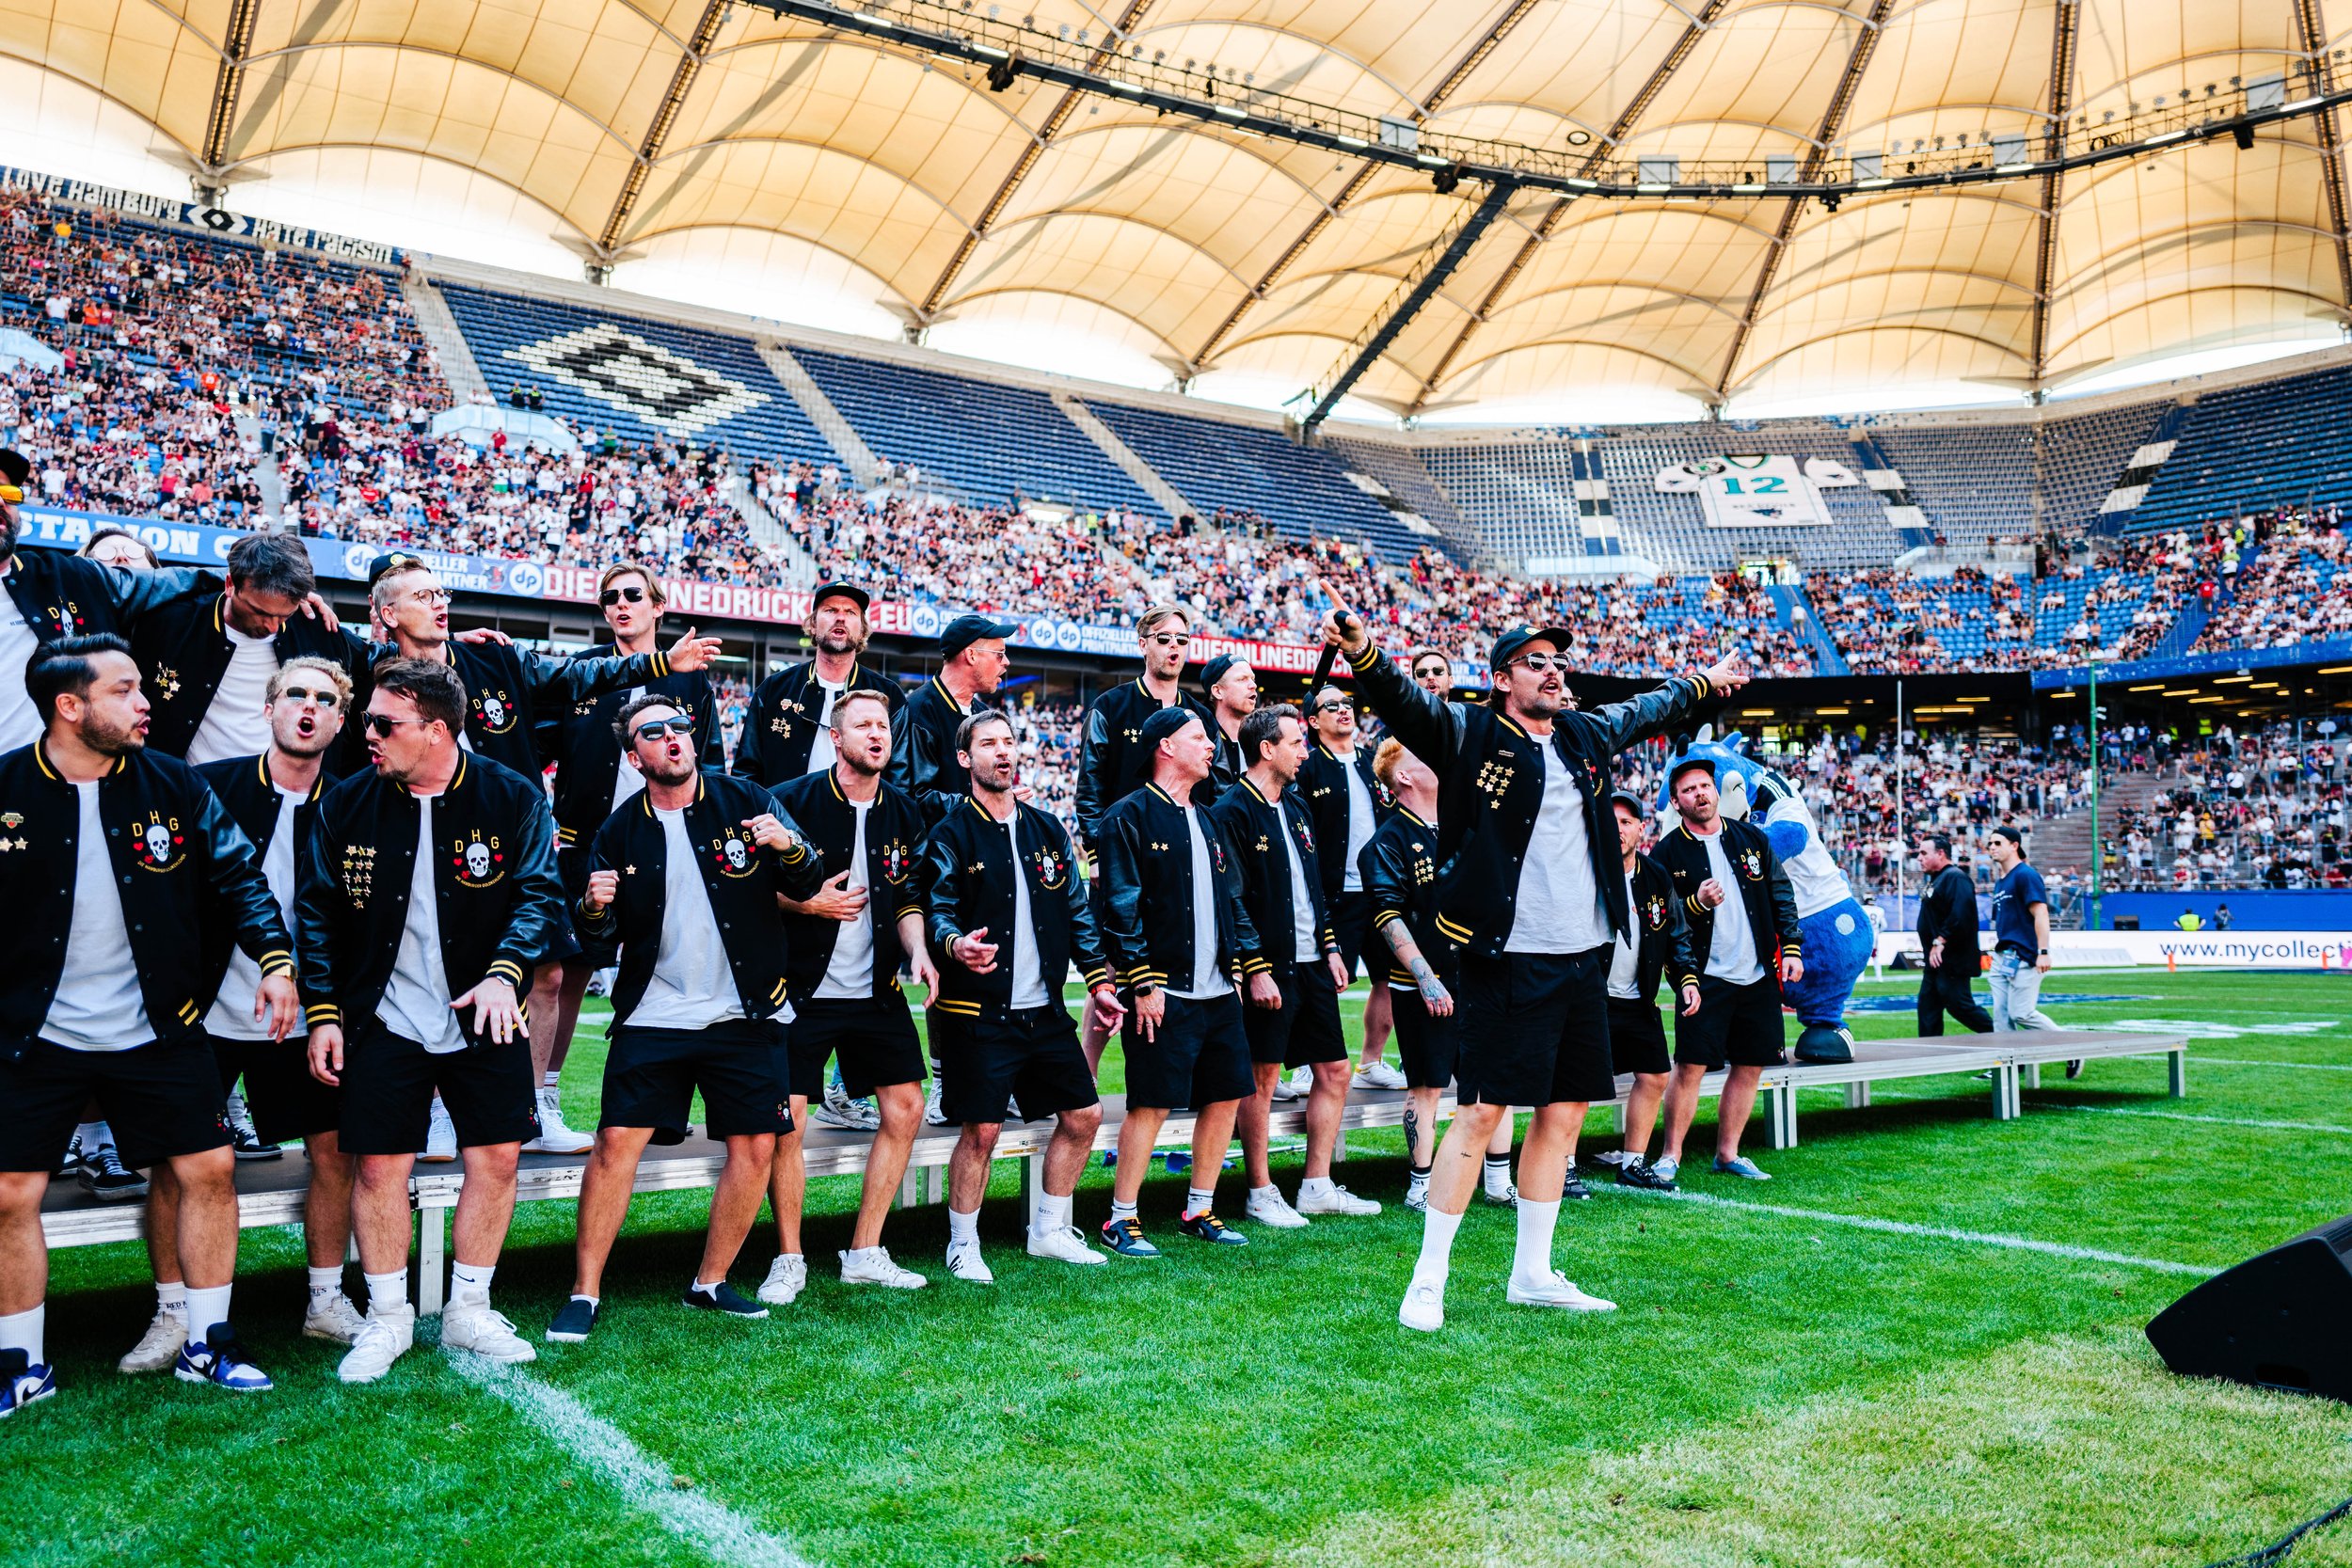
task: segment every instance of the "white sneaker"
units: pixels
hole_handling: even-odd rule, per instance
[[[828,1083],[822,1103],[812,1109],[811,1119],[815,1124],[847,1130],[870,1132],[879,1131],[881,1124],[879,1111],[870,1101],[851,1100],[839,1080]]]
[[[894,1289],[911,1290],[924,1288],[928,1283],[927,1277],[898,1265],[883,1246],[877,1246],[861,1250],[843,1250],[839,1255],[842,1264],[841,1277],[844,1284],[875,1284]]]
[[[1308,1216],[1324,1215],[1372,1216],[1382,1212],[1381,1203],[1353,1194],[1343,1186],[1333,1183],[1311,1194],[1303,1186],[1296,1206],[1297,1212]]]
[[[994,1277],[983,1259],[977,1242],[958,1243],[951,1243],[946,1253],[946,1264],[950,1276],[964,1282],[980,1285],[993,1285]]]
[[[1615,1303],[1585,1293],[1556,1268],[1546,1279],[1532,1285],[1525,1284],[1515,1275],[1507,1285],[1506,1299],[1510,1304],[1553,1307],[1580,1311],[1601,1312],[1616,1310]]]
[[[119,1372],[135,1375],[163,1370],[172,1367],[188,1338],[187,1325],[183,1319],[168,1310],[159,1307],[153,1319],[141,1338],[118,1363]]]
[[[1628,1151],[1621,1149],[1604,1151],[1592,1157],[1595,1163],[1615,1168],[1622,1168],[1629,1157]]]
[[[482,1301],[454,1303],[445,1315],[440,1338],[445,1349],[464,1350],[496,1362],[512,1364],[536,1361],[536,1349],[517,1334],[512,1322]]]
[[[354,1345],[364,1326],[365,1319],[350,1300],[339,1291],[326,1309],[307,1313],[303,1327],[304,1337]]]
[[[926,1124],[931,1126],[945,1126],[948,1124],[941,1106],[942,1088],[938,1078],[935,1073],[927,1095],[924,1119]]]
[[[1277,1192],[1268,1196],[1251,1192],[1246,1203],[1244,1212],[1246,1218],[1277,1228],[1295,1228],[1307,1227],[1311,1222]]]
[[[412,1347],[415,1328],[414,1307],[404,1306],[393,1311],[381,1311],[371,1307],[357,1338],[338,1368],[339,1380],[346,1384],[369,1384],[383,1378],[396,1360]]]
[[[1287,1081],[1288,1098],[1295,1101],[1308,1098],[1313,1086],[1314,1077],[1311,1067],[1302,1066],[1293,1070]],[[1282,1098],[1281,1086],[1278,1085],[1277,1098]]]
[[[1401,1089],[1406,1087],[1406,1079],[1399,1069],[1384,1061],[1359,1066],[1353,1076],[1357,1087],[1387,1089]]]
[[[1271,1095],[1272,1101],[1277,1103],[1295,1102],[1305,1098],[1308,1091],[1306,1086],[1299,1084],[1295,1075],[1286,1077],[1278,1075]],[[1308,1080],[1311,1085],[1311,1073]]]
[[[526,1151],[570,1155],[587,1152],[594,1148],[596,1140],[592,1134],[570,1128],[564,1121],[558,1089],[543,1087],[539,1090],[537,1105],[540,1130],[539,1135],[520,1146]]]
[[[1084,1265],[1101,1265],[1107,1262],[1107,1257],[1087,1245],[1082,1233],[1073,1226],[1065,1226],[1042,1232],[1032,1230],[1027,1237],[1026,1250],[1030,1256]]]
[[[1443,1287],[1416,1280],[1410,1284],[1398,1311],[1400,1325],[1424,1333],[1433,1333],[1442,1327],[1444,1322]]]
[[[755,1293],[757,1300],[771,1305],[790,1305],[804,1289],[807,1279],[806,1260],[803,1255],[780,1255],[772,1263],[763,1282]]]
[[[440,1099],[437,1096],[432,1102],[426,1148],[418,1155],[421,1161],[428,1163],[453,1163],[458,1157],[457,1137],[453,1123]]]

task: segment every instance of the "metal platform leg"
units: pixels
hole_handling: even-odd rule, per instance
[[[2019,1067],[2013,1063],[2002,1063],[1994,1068],[1994,1111],[1996,1120],[2017,1119],[2023,1114]]]
[[[437,1316],[441,1312],[446,1302],[448,1207],[421,1204],[417,1212],[418,1232],[418,1309],[421,1316]]]
[[[1332,1157],[1334,1164],[1343,1162],[1348,1159],[1348,1134],[1343,1127],[1336,1137]]]
[[[928,1202],[945,1204],[947,1196],[949,1167],[944,1164],[928,1167],[926,1183]]]
[[[2173,1049],[2169,1054],[2168,1068],[2169,1094],[2173,1098],[2185,1098],[2187,1093],[2185,1069],[2186,1066],[2185,1045]]]
[[[1849,1108],[1853,1109],[1867,1108],[1871,1102],[1871,1085],[1866,1081],[1848,1084],[1846,1087],[1846,1101]]]
[[[2042,1063],[2021,1064],[2020,1070],[2020,1088],[2037,1090],[2041,1088],[2041,1074]]]
[[[901,1210],[917,1206],[921,1201],[921,1187],[922,1174],[920,1168],[910,1164],[904,1173],[898,1187],[896,1206]]]
[[[1025,1158],[1022,1163],[1024,1196],[1026,1219],[1032,1233],[1036,1228],[1039,1212],[1045,1191],[1043,1184],[1045,1177],[1045,1153],[1041,1150]]]
[[[1795,1115],[1795,1089],[1786,1085],[1767,1085],[1764,1090],[1766,1099],[1772,1148],[1778,1149],[1793,1147],[1796,1142]]]

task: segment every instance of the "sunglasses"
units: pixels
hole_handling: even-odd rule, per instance
[[[649,721],[633,730],[632,738],[639,742],[659,738],[665,735],[675,735],[681,737],[691,737],[694,731],[694,721],[691,717],[679,716],[669,720]]]
[[[643,602],[646,596],[644,589],[639,585],[620,588],[608,589],[600,593],[598,602],[601,606],[610,607],[616,603],[624,601],[633,604]]]
[[[289,686],[279,693],[279,700],[297,704],[309,702],[326,708],[334,708],[338,703],[337,693],[331,689],[313,690],[300,687]]]
[[[0,502],[14,504],[24,501],[24,493],[21,488],[13,484],[0,483]]]
[[[1165,647],[1188,643],[1189,640],[1188,634],[1157,633],[1150,636],[1146,641],[1160,647]]]
[[[1333,713],[1352,711],[1353,705],[1345,701],[1327,701],[1315,705],[1313,711],[1317,713]]]
[[[366,728],[379,738],[389,738],[396,726],[404,724],[427,724],[436,721],[425,719],[405,719],[370,711],[361,714],[361,721]]]
[[[1567,656],[1555,654],[1536,654],[1525,656],[1514,661],[1518,665],[1532,672],[1541,673],[1556,669],[1565,672],[1571,668]]]

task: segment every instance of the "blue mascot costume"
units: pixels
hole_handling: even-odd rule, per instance
[[[1803,934],[1804,979],[1783,991],[1803,1025],[1795,1052],[1800,1061],[1851,1062],[1852,1038],[1843,1021],[1845,1006],[1872,953],[1874,940],[1870,920],[1820,837],[1818,827],[1796,785],[1782,773],[1746,754],[1746,736],[1715,740],[1705,730],[1685,754],[1714,763],[1724,816],[1747,818],[1761,828],[1791,884]],[[1661,810],[1672,807],[1661,786]]]

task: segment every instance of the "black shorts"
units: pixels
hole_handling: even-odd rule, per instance
[[[585,893],[591,852],[587,847],[559,846],[556,854],[557,867],[564,896],[564,920],[549,939],[549,948],[540,962],[568,964],[584,960],[586,954],[578,927],[580,901]]]
[[[260,1140],[275,1144],[337,1131],[341,1124],[341,1089],[319,1082],[310,1071],[305,1036],[296,1032],[282,1042],[258,1041],[211,1037],[220,1088],[225,1096],[243,1077],[246,1102]]]
[[[1455,1017],[1459,1046],[1455,1073],[1459,1102],[1526,1106],[1613,1100],[1615,1088],[1609,1039],[1606,981],[1613,948],[1605,946],[1571,955],[1506,954],[1490,959],[1465,953]]]
[[[1431,1015],[1416,986],[1391,983],[1391,1017],[1407,1088],[1445,1088],[1454,1081],[1458,1057],[1458,1013],[1440,1017]],[[1459,1009],[1462,1001],[1459,974],[1439,976]]]
[[[164,1160],[221,1148],[231,1142],[211,1046],[201,1032],[121,1051],[85,1052],[31,1038],[19,1055],[0,1050],[0,1171],[53,1173],[74,1133],[86,1102],[96,1098],[125,1165],[145,1168]]]
[[[1279,1064],[1285,1068],[1347,1060],[1348,1053],[1338,1007],[1338,995],[1327,962],[1320,959],[1276,967],[1273,975],[1282,997],[1279,1010],[1261,1007],[1244,1001],[1243,1018],[1252,1063]]]
[[[654,1144],[676,1144],[686,1137],[692,1096],[702,1093],[709,1138],[784,1133],[790,1132],[788,1025],[772,1019],[762,1021],[729,1020],[699,1030],[622,1026],[613,1030],[604,1070],[599,1128],[652,1129]]]
[[[1619,1074],[1665,1074],[1671,1070],[1672,1062],[1666,1035],[1655,1003],[1611,997],[1608,1008],[1613,1069]]]
[[[790,1093],[809,1101],[823,1100],[827,1061],[837,1053],[845,1089],[853,1100],[867,1097],[882,1085],[922,1083],[925,1075],[922,1045],[904,998],[896,992],[885,998],[814,999],[793,1003],[795,1017],[790,1028]]]
[[[1700,1006],[1696,1015],[1677,1018],[1675,1060],[1679,1064],[1697,1064],[1712,1069],[1732,1066],[1778,1066],[1785,1061],[1785,1034],[1778,990],[1771,975],[1741,987],[1704,974],[1699,979]]]
[[[1328,919],[1347,974],[1352,984],[1371,937],[1374,911],[1370,894],[1361,891],[1348,892],[1343,891],[1332,895],[1328,902]]]
[[[941,1112],[950,1124],[996,1124],[1008,1119],[1009,1106],[1016,1102],[1024,1119],[1034,1120],[1100,1103],[1094,1078],[1081,1048],[1075,1023],[1064,1006],[1050,1005],[1018,1011],[1000,1006],[984,1006],[975,1015],[942,1007],[931,1012],[930,1040],[940,1062]]]
[[[1240,991],[1234,990],[1216,998],[1198,1001],[1166,995],[1164,1016],[1152,1040],[1145,1041],[1131,1014],[1122,1036],[1126,1080],[1126,1104],[1131,1108],[1170,1110],[1200,1107],[1251,1096],[1255,1084]]]
[[[373,1019],[345,1032],[341,1150],[351,1155],[413,1154],[423,1148],[429,1131],[431,1100],[437,1090],[454,1125],[461,1148],[523,1142],[538,1136],[537,1087],[527,1034],[521,1032],[504,1045],[485,1040],[451,1053],[434,1054]]]

